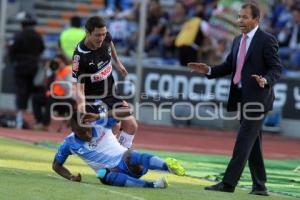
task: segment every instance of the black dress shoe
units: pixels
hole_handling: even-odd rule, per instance
[[[232,186],[222,182],[219,183],[215,185],[205,187],[205,190],[217,191],[224,192],[232,192],[230,193],[234,192],[235,188],[235,187]]]
[[[253,190],[248,194],[257,195],[266,196],[270,196],[269,195],[267,191],[268,190],[263,190],[255,189]]]

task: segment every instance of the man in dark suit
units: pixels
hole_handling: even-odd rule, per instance
[[[266,175],[262,152],[261,143],[262,139],[261,134],[261,129],[266,113],[272,109],[274,98],[273,86],[280,77],[282,67],[277,53],[278,49],[278,44],[274,37],[267,33],[259,29],[258,24],[259,24],[260,14],[259,8],[255,4],[247,3],[241,6],[238,18],[238,23],[242,34],[234,39],[232,48],[225,62],[217,66],[211,67],[204,63],[189,63],[188,65],[192,70],[205,75],[209,78],[216,78],[232,74],[230,92],[227,107],[228,111],[239,111],[241,114],[240,125],[235,144],[232,157],[221,182],[215,185],[204,188],[210,190],[228,192],[234,192],[236,186],[240,178],[247,161],[248,161],[253,183],[251,194],[260,195],[268,195],[266,185]]]

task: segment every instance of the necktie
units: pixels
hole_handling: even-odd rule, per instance
[[[246,54],[246,47],[247,35],[245,34],[243,34],[241,42],[239,55],[237,59],[237,63],[235,75],[233,80],[234,84],[237,84],[241,79],[241,72],[243,67],[244,61]]]

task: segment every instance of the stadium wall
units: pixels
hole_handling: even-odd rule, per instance
[[[227,113],[224,108],[226,105],[230,83],[229,77],[213,80],[209,80],[205,77],[192,73],[187,69],[179,66],[159,65],[146,61],[142,77],[143,82],[141,86],[141,98],[140,105],[132,104],[139,109],[138,118],[140,122],[151,124],[162,125],[202,126],[220,129],[234,129],[239,126],[237,120],[225,120],[221,119],[207,120],[204,118],[209,116],[209,112],[212,112],[212,106],[204,104],[206,102],[220,105],[219,110],[226,117],[232,117],[233,113]],[[274,103],[275,110],[279,111],[281,116],[280,126],[278,132],[295,137],[300,137],[299,129],[300,127],[300,80],[283,77],[275,87],[276,99]],[[128,67],[129,74],[124,81],[117,73],[114,73],[115,79],[119,81],[118,89],[121,93],[129,102],[133,103],[134,95],[134,86],[136,79],[134,64],[132,61],[123,63]],[[14,109],[14,105],[13,84],[6,85],[4,81],[1,86],[5,86],[5,93],[1,94],[0,108],[4,109]],[[198,106],[199,107],[190,115],[192,107]],[[184,118],[185,117],[189,118],[186,120],[177,120]],[[204,117],[200,121],[198,116]],[[202,101],[203,105],[199,105]]]

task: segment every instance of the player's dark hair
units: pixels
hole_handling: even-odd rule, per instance
[[[248,8],[249,7],[251,11],[252,17],[253,19],[257,18],[260,19],[260,10],[257,4],[257,3],[254,2],[254,1],[250,1],[248,2],[243,4],[241,8],[244,9]]]
[[[298,4],[294,4],[296,5],[293,5],[291,10],[294,11],[300,12],[300,5]]]
[[[81,24],[81,18],[78,16],[73,16],[70,20],[70,24],[73,28],[74,27],[80,28]]]
[[[74,113],[73,111],[73,114],[70,120],[71,131],[72,130],[74,132],[76,132],[82,128],[80,125],[81,124],[80,122],[83,114],[79,112],[75,111]]]
[[[95,28],[102,28],[106,26],[104,19],[98,16],[93,16],[89,18],[86,23],[85,26],[86,31],[90,32],[89,33],[93,32]]]

